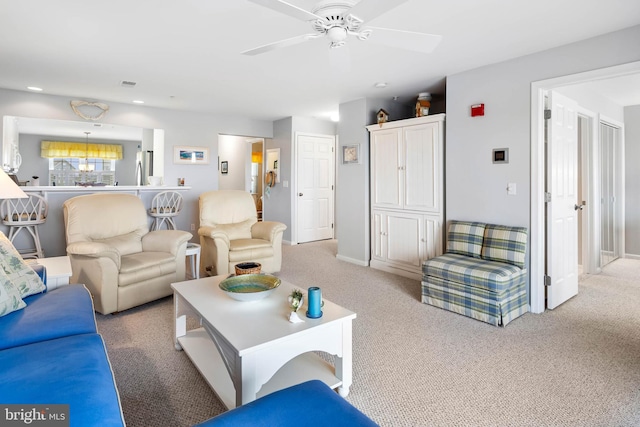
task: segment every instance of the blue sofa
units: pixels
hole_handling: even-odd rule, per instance
[[[373,427],[378,425],[374,422],[321,381],[317,380],[312,380],[273,393],[219,415],[197,426],[198,427],[293,427],[301,426],[310,427]]]
[[[69,425],[78,427],[99,426],[125,426],[119,398],[103,339],[97,332],[93,304],[89,293],[84,285],[69,285],[24,298],[25,308],[0,317],[0,404],[18,404],[28,410],[27,404],[36,407],[53,404],[69,404]]]

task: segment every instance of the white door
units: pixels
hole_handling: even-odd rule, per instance
[[[301,243],[333,238],[334,204],[334,169],[335,157],[334,152],[335,140],[333,136],[297,134],[296,138],[297,186],[297,242]]]
[[[547,289],[547,308],[553,309],[578,293],[578,239],[577,208],[578,200],[577,111],[577,105],[574,101],[551,91],[549,98],[551,117],[547,122],[548,129],[547,160],[547,191],[550,195],[550,200],[547,204],[547,234],[546,243],[547,275],[550,279]]]

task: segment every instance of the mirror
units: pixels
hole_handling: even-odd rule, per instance
[[[280,182],[279,170],[279,166],[280,148],[273,149],[266,149],[266,169],[265,174],[269,174],[270,172],[274,172],[275,178],[275,182],[278,183]]]
[[[8,116],[3,116],[3,135],[2,164],[5,171],[16,174],[21,182],[28,183],[35,176],[39,177],[40,185],[44,186],[53,185],[49,180],[49,159],[40,157],[41,140],[47,140],[83,143],[87,142],[97,144],[121,144],[123,149],[123,160],[115,160],[115,180],[120,185],[146,185],[149,176],[164,176],[164,130],[115,125],[110,124]]]

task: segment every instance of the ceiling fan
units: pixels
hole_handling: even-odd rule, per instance
[[[303,21],[309,22],[314,32],[271,43],[241,52],[246,55],[257,55],[280,48],[294,45],[313,39],[324,37],[328,39],[330,48],[338,48],[346,45],[348,37],[352,36],[362,41],[368,41],[392,47],[425,53],[431,53],[441,40],[441,36],[417,32],[369,26],[364,24],[407,1],[408,0],[361,0],[357,2],[353,0],[324,0],[318,3],[310,12],[283,0],[248,0],[252,2]]]

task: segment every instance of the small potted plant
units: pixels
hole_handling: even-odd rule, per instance
[[[304,299],[304,295],[300,289],[294,289],[288,298],[289,305],[292,310],[289,317],[289,322],[295,323],[304,322],[304,320],[299,317],[297,313],[298,309],[303,306]]]

